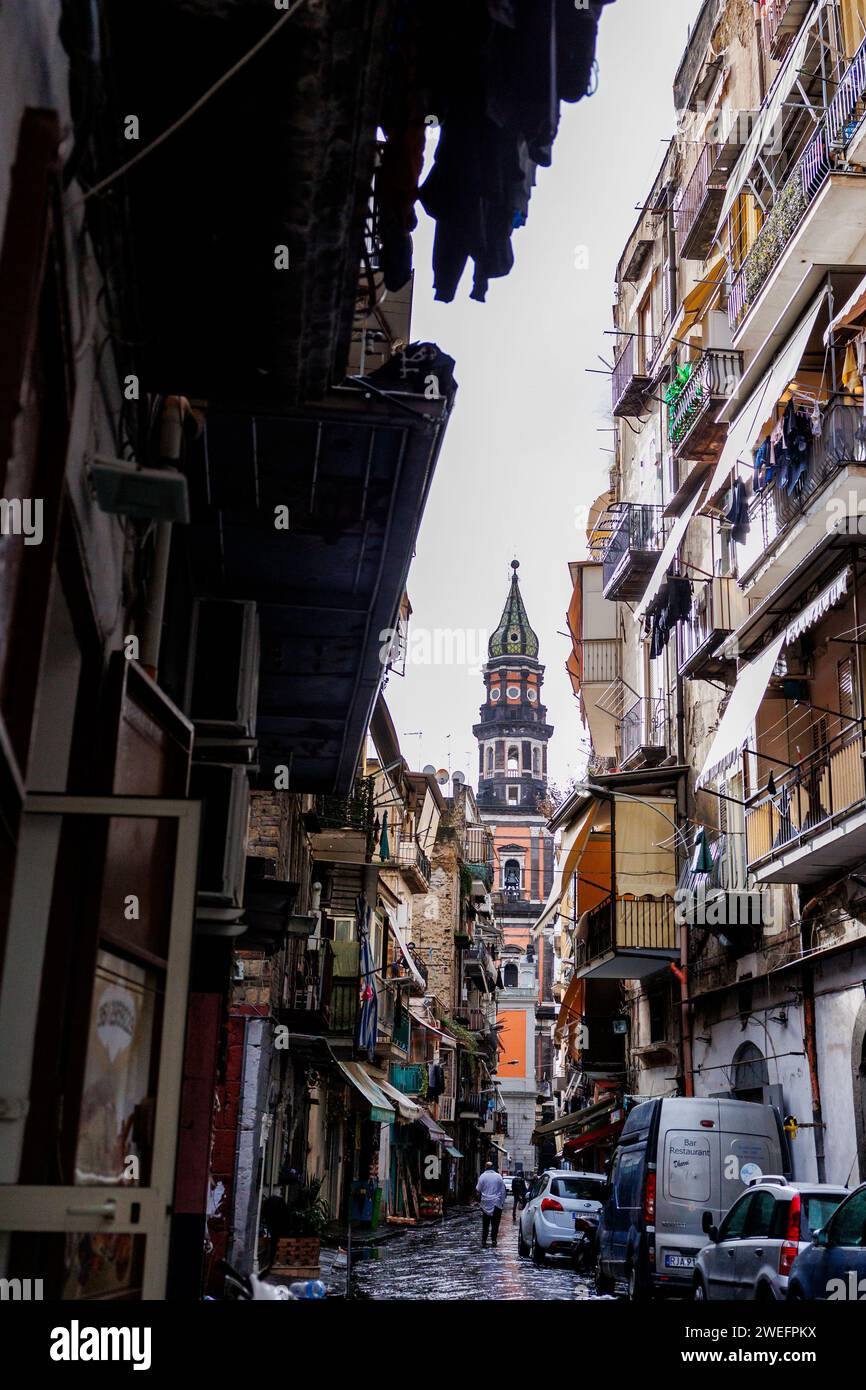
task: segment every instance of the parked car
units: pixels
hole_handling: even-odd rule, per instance
[[[511,1193],[515,1175],[511,1174],[502,1174],[503,1180],[507,1193]]]
[[[542,1263],[548,1254],[570,1254],[576,1238],[575,1221],[576,1214],[600,1211],[607,1180],[603,1174],[549,1170],[532,1184],[526,1205],[520,1215],[518,1233],[518,1253],[524,1256],[530,1256],[538,1263]]]
[[[809,1247],[816,1230],[823,1226],[847,1194],[847,1187],[823,1184],[791,1182],[784,1177],[766,1175],[760,1180],[754,1180],[748,1191],[737,1200],[717,1227],[709,1210],[704,1215],[704,1228],[709,1240],[697,1257],[693,1287],[695,1300],[782,1300],[787,1297],[790,1272],[800,1252]]]
[[[599,1225],[598,1292],[612,1292],[617,1279],[626,1281],[631,1299],[672,1292],[691,1295],[695,1259],[707,1239],[702,1227],[702,1213],[710,1209],[717,1223],[752,1179],[767,1173],[790,1173],[789,1149],[780,1118],[772,1105],[725,1098],[654,1098],[635,1107],[627,1117],[613,1161],[610,1184]]]
[[[841,1203],[823,1226],[814,1232],[812,1242],[801,1251],[791,1271],[788,1286],[788,1298],[793,1300],[866,1301],[866,1183],[859,1186]]]

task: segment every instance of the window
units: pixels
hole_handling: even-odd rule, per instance
[[[518,860],[514,859],[509,859],[505,861],[503,869],[503,885],[507,891],[519,892],[521,885],[521,867]]]
[[[507,788],[507,800],[512,803],[517,803],[519,799],[519,790],[515,785]]]
[[[507,766],[508,770],[519,770],[519,750],[515,745],[508,748],[507,757]]]
[[[501,694],[501,688],[497,685],[495,686],[491,686],[490,691],[490,701],[494,703],[499,701]]]
[[[803,1195],[801,1199],[801,1239],[805,1241],[811,1241],[815,1232],[825,1226],[837,1208],[841,1199],[837,1196],[811,1195],[807,1196]]]
[[[767,1237],[776,1233],[774,1228],[777,1211],[780,1215],[787,1205],[776,1201],[771,1192],[762,1191],[754,1194],[754,1200],[749,1210],[744,1228],[744,1239]]]
[[[486,755],[486,769],[488,777],[492,775],[494,763],[494,755],[492,747],[488,747]]]
[[[519,982],[518,967],[514,962],[510,962],[505,965],[503,974],[504,984],[505,988],[516,988]]]
[[[640,1206],[642,1181],[644,1166],[644,1152],[639,1151],[631,1153],[622,1153],[619,1159],[614,1181],[614,1187],[617,1207],[621,1209],[632,1209]]]
[[[334,918],[334,942],[351,942],[355,940],[355,931],[356,921],[353,916],[345,916]]]
[[[538,696],[537,692],[535,688],[530,686],[527,690],[527,699],[533,703],[537,700]]]
[[[740,1239],[743,1235],[747,1216],[755,1194],[747,1193],[730,1210],[724,1219],[719,1229],[719,1241]]]
[[[539,775],[540,769],[540,758],[539,751],[536,747],[532,753],[532,769],[535,776]]]
[[[506,693],[509,700],[520,700],[520,688],[515,685],[509,685],[507,688]]]
[[[843,1246],[861,1248],[866,1248],[866,1188],[857,1192],[840,1207],[828,1227],[829,1243],[834,1246]]]
[[[576,1200],[601,1201],[604,1184],[602,1180],[580,1176],[572,1177],[558,1177],[551,1180],[551,1195]]]
[[[666,1001],[663,993],[659,992],[650,995],[648,1000],[649,1008],[650,1042],[657,1042],[666,1040]]]

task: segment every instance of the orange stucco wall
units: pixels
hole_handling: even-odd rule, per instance
[[[527,1013],[523,1010],[505,1010],[499,1009],[496,1022],[503,1025],[500,1032],[500,1053],[498,1065],[498,1076],[504,1080],[509,1077],[524,1078],[527,1073],[526,1060],[527,1039],[526,1035]]]

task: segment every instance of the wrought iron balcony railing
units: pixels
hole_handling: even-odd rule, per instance
[[[640,757],[646,762],[654,764],[664,759],[668,751],[669,738],[667,704],[663,697],[638,698],[625,712],[620,722],[620,757],[623,765]]]
[[[650,385],[650,378],[644,364],[651,360],[654,350],[654,343],[644,343],[631,336],[626,339],[624,347],[615,361],[612,379],[612,412],[614,416],[631,416],[639,414],[642,410],[644,397]]]
[[[607,972],[622,971],[619,975],[610,974],[614,978],[639,978],[646,970],[640,958],[644,954],[653,959],[673,958],[678,950],[678,930],[673,899],[669,897],[639,899],[607,899],[587,914],[583,938],[575,943],[575,971],[579,974],[588,970],[596,964]]]
[[[688,617],[679,627],[679,675],[692,677],[722,674],[728,663],[723,656],[716,656],[716,649],[725,637],[735,630],[748,615],[748,602],[734,579],[730,577],[716,577],[695,588],[691,612]]]
[[[761,11],[762,37],[770,57],[777,60],[784,54],[792,39],[799,29],[812,4],[812,0],[764,0]]]
[[[773,547],[780,536],[799,519],[810,500],[837,470],[851,464],[866,464],[866,438],[864,434],[864,417],[860,408],[836,402],[823,415],[821,435],[813,439],[807,467],[791,491],[771,484],[759,491],[750,502],[750,525],[760,528],[761,552],[765,553]]]
[[[745,259],[733,278],[730,289],[728,310],[731,327],[735,331],[739,328],[797,231],[805,216],[836,164],[836,159],[862,120],[866,95],[866,44],[864,44],[847,68],[827,111],[787,178],[775,195],[771,209]],[[849,177],[865,178],[865,174],[844,169]]]
[[[603,592],[606,599],[634,600],[641,597],[663,546],[664,536],[662,509],[658,505],[624,502],[617,505],[612,533],[602,553],[602,572]]]
[[[697,163],[675,207],[674,220],[679,253],[682,258],[704,260],[712,247],[728,176],[727,168],[718,168],[720,146],[708,143],[701,149]]]
[[[693,366],[689,378],[679,390],[674,387],[669,388],[668,419],[668,438],[676,457],[684,456],[695,459],[714,458],[720,454],[727,432],[727,426],[716,423],[716,414],[721,404],[733,394],[742,374],[742,356],[740,352],[712,349],[705,352]]]
[[[844,817],[866,803],[866,783],[864,779],[864,721],[854,719],[843,722],[839,731],[793,768],[774,774],[774,794],[764,791],[752,799],[746,813],[746,840],[749,871],[768,864],[779,851],[801,844],[823,828],[835,827],[840,837],[845,835]],[[772,879],[772,872],[761,876]]]

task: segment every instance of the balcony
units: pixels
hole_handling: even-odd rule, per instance
[[[307,939],[290,938],[287,943],[287,955],[285,977],[289,984],[289,1004],[279,1010],[279,1021],[294,1033],[323,1034],[331,1031],[333,982],[332,978],[333,958],[333,944],[329,941],[321,939],[313,949]],[[358,988],[357,982],[353,982],[356,995]]]
[[[409,1095],[419,1095],[425,1088],[425,1068],[419,1064],[390,1063],[389,1072],[390,1084],[402,1093]]]
[[[863,413],[858,407],[837,403],[824,413],[821,435],[813,440],[807,467],[793,491],[769,485],[758,493],[750,501],[749,528],[738,555],[740,577],[751,597],[766,594],[827,535],[833,509],[839,509],[857,521],[866,500],[866,440],[863,435]]]
[[[379,856],[376,861],[384,868],[397,868],[401,870],[414,892],[426,892],[429,887],[431,867],[429,858],[415,839],[395,831],[389,843],[389,855],[387,859],[383,859]]]
[[[581,687],[595,684],[608,685],[621,676],[622,657],[621,652],[621,642],[619,638],[582,640],[577,644],[580,657]]]
[[[482,879],[489,889],[492,882],[492,877],[494,860],[493,839],[487,826],[474,825],[465,827],[463,842],[463,856],[465,864],[474,878]]]
[[[612,533],[602,553],[603,595],[605,599],[634,601],[640,599],[656,566],[664,540],[662,511],[658,505],[627,503],[619,503],[615,510]]]
[[[722,208],[728,177],[734,156],[728,146],[708,143],[703,146],[696,165],[675,207],[674,221],[680,258],[702,260],[707,258],[715,240],[715,234]]]
[[[761,883],[807,883],[827,878],[835,870],[860,860],[866,850],[866,784],[864,780],[864,753],[866,730],[862,720],[850,720],[815,752],[793,768],[775,776],[775,793],[772,797],[765,791],[750,801],[746,814],[746,841],[749,870]]]
[[[623,770],[629,770],[641,766],[657,766],[668,755],[668,723],[666,703],[662,697],[637,699],[624,714],[620,722],[620,765]]]
[[[481,1034],[487,1031],[488,1021],[483,1010],[460,1005],[454,1012],[455,1020],[460,1023],[470,1031]]]
[[[467,950],[464,956],[464,971],[466,979],[479,978],[486,979],[488,985],[495,985],[497,972],[495,963],[491,954],[486,945],[481,941],[475,941],[473,945]]]
[[[859,164],[866,163],[866,85],[866,39],[851,63],[830,106],[831,137],[839,144],[847,144],[846,157],[850,163]]]
[[[762,10],[761,24],[763,41],[769,56],[775,60],[779,60],[785,52],[794,36],[799,30],[812,5],[812,0],[765,0]]]
[[[481,1093],[474,1092],[458,1097],[456,1106],[458,1119],[472,1119],[480,1121],[487,1111],[487,1097]]]
[[[679,675],[693,679],[723,676],[730,662],[715,652],[718,645],[748,617],[748,602],[734,579],[727,577],[717,577],[696,588],[690,617],[679,626]]]
[[[800,288],[809,269],[817,273],[826,265],[851,265],[866,230],[865,174],[853,171],[840,152],[849,125],[855,118],[866,89],[866,64],[854,61],[825,117],[775,196],[769,213],[743,263],[734,274],[730,288],[728,314],[736,345],[756,351],[775,327]],[[846,81],[852,70],[856,79]]]
[[[575,973],[578,978],[639,979],[665,968],[668,963],[679,959],[678,931],[673,898],[665,897],[657,899],[607,899],[587,914],[584,939],[576,942]]]
[[[669,388],[667,395],[668,438],[675,458],[716,461],[720,455],[727,433],[727,424],[718,424],[716,417],[721,406],[735,391],[742,374],[742,354],[733,351],[707,350],[693,366],[687,381],[679,388],[675,385]]]
[[[612,414],[616,417],[636,416],[642,412],[644,398],[651,384],[651,379],[640,362],[641,357],[648,362],[652,356],[652,345],[634,337],[628,337],[622,351],[615,361],[612,377]]]
[[[364,863],[370,858],[374,843],[374,823],[373,786],[370,780],[358,780],[349,797],[322,795],[316,797],[314,808],[306,817],[314,856],[317,860],[340,862]]]

